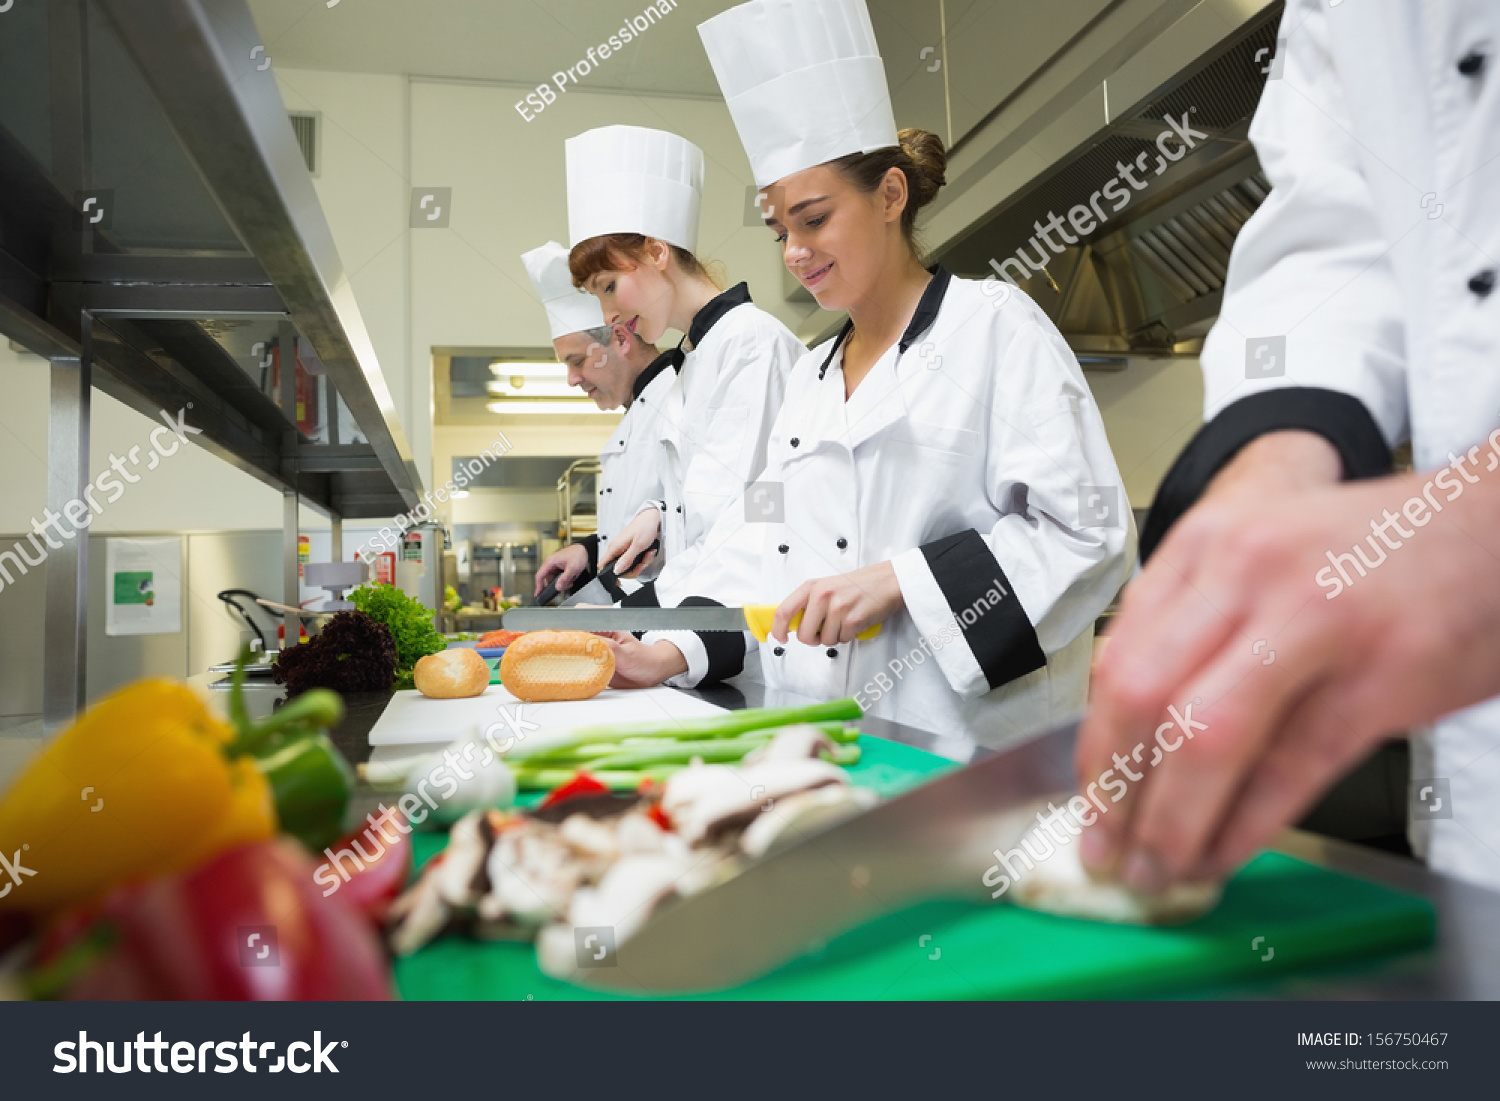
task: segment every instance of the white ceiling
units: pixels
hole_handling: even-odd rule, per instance
[[[648,4],[645,0],[337,0],[331,9],[324,0],[248,0],[269,55],[282,67],[493,81],[535,86],[570,66]],[[1105,0],[880,0],[868,1],[896,103],[898,123],[946,130],[943,78],[935,74],[942,43],[940,8],[945,8],[948,36],[948,70],[955,134],[961,134],[1051,55],[1079,27],[1108,4]],[[584,80],[587,89],[718,97],[718,88],[697,33],[697,25],[741,0],[677,0],[677,6],[619,54],[614,54]]]

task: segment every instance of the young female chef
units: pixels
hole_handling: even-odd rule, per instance
[[[863,0],[758,0],[723,13],[699,28],[768,206],[787,266],[825,309],[850,312],[840,335],[798,361],[769,440],[767,471],[711,534],[686,589],[725,604],[778,603],[771,635],[760,651],[766,685],[816,698],[856,695],[867,710],[926,730],[960,732],[994,746],[1083,709],[1095,619],[1124,581],[1133,559],[1136,536],[1102,422],[1076,359],[1050,321],[1028,297],[1008,285],[955,279],[940,267],[924,271],[912,241],[915,216],[944,183],[945,153],[936,135],[895,129],[883,68]],[[618,684],[696,684],[732,669],[743,635],[684,636],[614,636]],[[855,637],[874,623],[882,627],[872,640]]]
[[[704,156],[696,145],[668,132],[628,126],[612,126],[587,132],[566,142],[572,274],[575,284],[599,298],[607,324],[620,324],[651,345],[670,328],[684,333],[686,356],[655,417],[663,497],[649,504],[599,555],[600,568],[611,561],[644,564],[646,548],[660,537],[664,562],[655,587],[665,592],[690,570],[706,532],[764,468],[766,435],[781,403],[790,366],[807,350],[783,324],[754,305],[743,282],[722,294],[694,255],[704,177]],[[632,595],[631,603],[655,603],[651,587]]]

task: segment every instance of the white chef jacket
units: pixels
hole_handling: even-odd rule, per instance
[[[1315,387],[1351,395],[1363,403],[1390,447],[1410,437],[1416,468],[1431,471],[1484,440],[1500,422],[1500,295],[1491,295],[1500,248],[1500,7],[1482,0],[1357,0],[1332,7],[1314,0],[1289,0],[1281,28],[1280,78],[1269,80],[1249,133],[1273,192],[1241,231],[1230,260],[1222,312],[1202,351],[1207,417],[1270,387]],[[1434,777],[1449,780],[1452,817],[1413,822],[1413,844],[1439,870],[1500,887],[1500,698],[1447,717],[1413,743],[1413,781]],[[1247,368],[1248,339],[1285,336],[1284,375]]]
[[[633,399],[599,456],[601,471],[597,501],[596,553],[590,556],[597,562],[597,549],[603,549],[630,521],[645,502],[662,498],[661,451],[659,444],[658,411],[665,406],[667,395],[675,380],[675,368],[681,364],[681,353],[674,349],[661,355],[641,372],[633,388]],[[663,557],[659,554],[640,580],[650,580],[660,568]],[[639,583],[621,582],[628,591]]]
[[[778,604],[804,581],[892,561],[906,602],[873,639],[827,648],[770,639],[758,647],[766,686],[824,699],[855,695],[868,712],[941,734],[966,734],[981,744],[1000,746],[1081,712],[1085,704],[1095,620],[1123,584],[1135,558],[1135,527],[1101,417],[1075,357],[1048,317],[1022,292],[1007,285],[956,279],[938,267],[903,338],[883,355],[846,402],[841,337],[804,355],[793,370],[785,403],[771,431],[763,485],[780,485],[780,495],[753,492],[713,530],[686,588],[725,604]],[[709,656],[674,637],[690,663],[685,685],[707,672]]]
[[[704,537],[727,507],[738,502],[747,484],[759,475],[765,464],[766,436],[782,402],[790,368],[807,349],[779,320],[754,305],[743,282],[713,299],[694,319],[687,338],[692,345],[656,419],[662,475],[662,552],[665,559],[656,587],[662,604],[695,562]]]

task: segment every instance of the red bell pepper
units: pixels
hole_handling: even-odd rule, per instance
[[[370,827],[355,830],[331,847],[335,853],[352,848],[356,841],[363,866],[351,874],[349,879],[338,887],[336,893],[378,925],[383,920],[387,907],[402,892],[410,876],[413,862],[412,847],[409,836],[396,825],[401,812],[397,811],[390,816],[389,829],[380,831],[379,841],[370,836]],[[373,847],[380,850],[374,860],[365,859],[364,853]],[[395,841],[389,840],[394,833]]]
[[[385,1000],[392,996],[388,964],[372,924],[341,891],[325,899],[313,879],[314,864],[300,847],[284,838],[234,848],[188,872],[121,889],[105,899],[98,919],[85,933],[32,973],[28,985],[34,995],[84,1000]]]
[[[579,770],[571,779],[550,791],[539,805],[537,809],[545,809],[567,800],[582,796],[609,794],[611,790],[608,786],[585,771]]]

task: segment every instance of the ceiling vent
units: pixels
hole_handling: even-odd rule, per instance
[[[319,176],[321,122],[320,115],[316,113],[291,113],[289,116],[293,131],[309,172],[314,177]]]

